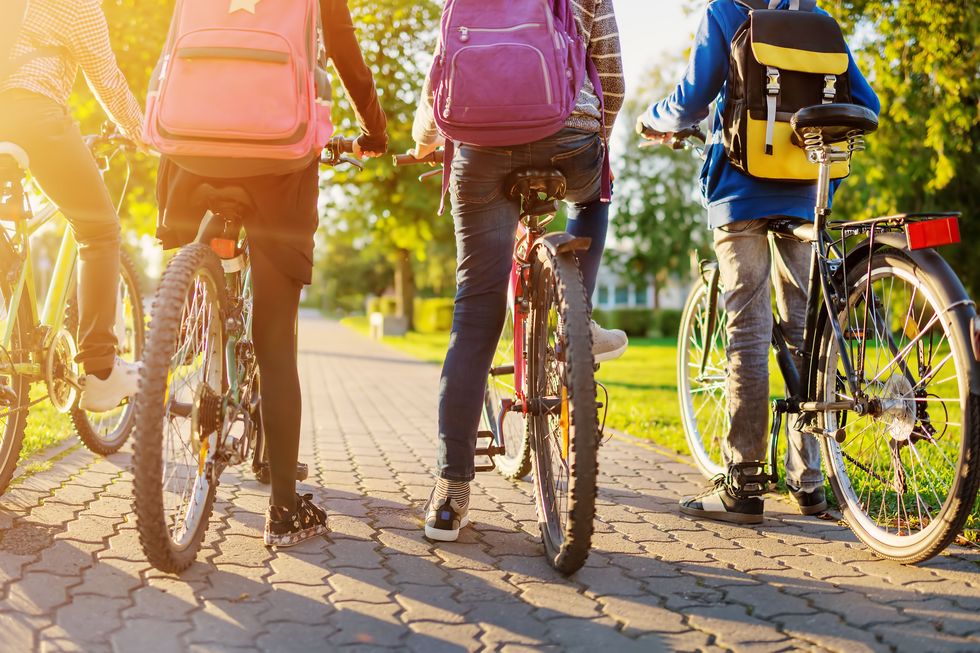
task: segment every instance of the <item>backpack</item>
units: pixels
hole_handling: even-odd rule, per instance
[[[269,174],[285,174],[307,167],[320,153],[332,134],[330,92],[320,11],[318,0],[178,0],[165,47],[151,79],[143,139],[187,171],[207,177],[238,178]]]
[[[17,70],[19,66],[25,63],[26,57],[13,58],[12,53],[27,13],[27,0],[4,0],[0,5],[0,84]]]
[[[789,10],[768,9],[779,5],[779,0],[735,0],[750,10],[749,16],[732,38],[727,102],[723,113],[723,142],[729,162],[740,171],[754,178],[782,181],[811,182],[817,179],[818,167],[809,162],[805,150],[794,143],[790,118],[798,109],[823,103],[851,103],[847,46],[840,27],[832,17],[815,12],[816,0],[791,0]],[[831,178],[844,178],[850,172],[847,161],[834,163],[831,169]]]

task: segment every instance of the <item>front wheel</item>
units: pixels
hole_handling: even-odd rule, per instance
[[[727,344],[727,315],[720,299],[720,291],[709,275],[709,281],[698,281],[691,291],[683,311],[678,340],[678,357],[677,361],[678,389],[682,421],[689,449],[699,470],[707,479],[726,471],[723,455],[723,445],[727,438],[730,427],[730,416],[727,399],[726,384],[729,371],[726,352]]]
[[[145,323],[138,275],[134,264],[127,254],[122,253],[120,271],[121,280],[117,297],[116,318],[114,324],[114,333],[117,342],[116,355],[130,363],[142,360],[145,337]],[[78,407],[77,400],[71,411],[71,418],[79,437],[88,449],[100,455],[109,455],[119,450],[132,432],[135,422],[135,398],[128,398],[112,410],[104,412],[88,412]],[[71,333],[77,334],[78,322],[77,302],[73,302],[68,311],[67,325]]]
[[[816,396],[823,401],[865,400],[868,408],[865,412],[830,412],[822,414],[823,429],[839,435],[843,442],[825,436],[823,446],[829,479],[846,520],[856,535],[878,555],[904,563],[921,562],[941,552],[957,535],[972,511],[980,478],[980,406],[970,390],[978,371],[971,347],[969,326],[976,312],[970,302],[920,266],[905,252],[889,249],[855,265],[847,280],[848,300],[837,316],[847,351],[855,369],[863,397],[852,397],[846,383],[840,345],[829,322],[822,331]]]
[[[166,269],[154,302],[136,408],[137,422],[134,446],[134,481],[136,520],[142,549],[153,566],[165,572],[180,572],[194,561],[208,526],[215,495],[217,475],[213,453],[223,425],[224,357],[223,317],[227,302],[225,280],[219,261],[206,245],[194,244],[183,248]]]
[[[527,424],[522,412],[504,411],[504,401],[515,399],[517,395],[515,385],[515,352],[513,303],[508,301],[507,316],[493,360],[493,366],[487,381],[484,404],[484,416],[488,430],[493,433],[497,441],[503,443],[506,453],[492,457],[497,469],[505,478],[513,480],[524,478],[531,472],[531,447],[527,432]]]
[[[24,374],[0,374],[0,396],[4,399],[0,403],[0,495],[5,491],[14,475],[22,448],[30,404],[30,381]],[[0,327],[10,329],[11,339],[6,348],[0,350],[0,365],[7,370],[12,365],[30,362],[30,355],[27,350],[31,343],[32,321],[30,308],[26,296],[22,296],[18,306],[11,305],[13,290],[9,282],[8,272],[19,269],[22,263],[13,250],[5,232],[0,228]]]
[[[529,384],[529,416],[538,517],[547,557],[553,567],[566,574],[575,573],[584,563],[591,547],[597,487],[598,418],[589,308],[580,272],[573,254],[552,255],[543,247],[537,249],[531,272],[532,291],[528,350]]]

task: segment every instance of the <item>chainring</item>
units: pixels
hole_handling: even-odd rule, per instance
[[[51,403],[59,413],[68,413],[77,401],[78,393],[79,365],[75,360],[78,353],[74,339],[65,328],[49,335],[44,349],[45,353],[44,378]]]

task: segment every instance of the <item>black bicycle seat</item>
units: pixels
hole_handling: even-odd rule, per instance
[[[870,110],[860,105],[833,103],[806,107],[796,112],[791,118],[790,122],[798,142],[802,143],[805,139],[804,130],[817,128],[822,134],[824,143],[828,144],[846,141],[849,135],[872,133],[878,128],[878,117]]]
[[[237,214],[254,209],[254,204],[251,196],[245,189],[237,185],[222,185],[218,186],[205,182],[197,186],[191,196],[190,201],[194,206],[205,206],[215,214],[230,213]]]
[[[522,213],[527,216],[534,216],[547,215],[557,211],[557,202],[564,198],[567,190],[567,184],[564,175],[555,168],[534,168],[530,167],[516,170],[509,175],[504,182],[504,192],[508,198],[522,202]]]

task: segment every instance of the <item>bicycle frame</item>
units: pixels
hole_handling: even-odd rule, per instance
[[[12,285],[12,290],[7,309],[14,318],[26,293],[32,326],[47,327],[54,334],[63,327],[68,296],[78,257],[78,247],[72,229],[65,227],[55,260],[49,285],[44,295],[44,306],[38,311],[38,292],[31,245],[32,238],[62,213],[52,203],[46,202],[36,215],[30,208],[28,218],[14,223],[12,231],[7,228],[11,246],[15,254],[19,255],[21,266]],[[42,376],[41,362],[10,363],[4,360],[0,365],[0,375],[21,375],[36,379]],[[10,350],[15,320],[7,319],[1,336],[0,347]],[[126,196],[131,170],[127,162],[125,179],[115,208],[117,215]],[[118,147],[111,155],[101,158],[100,172],[104,175],[108,171],[110,161],[121,151]],[[33,349],[40,347],[42,343],[34,343]]]

